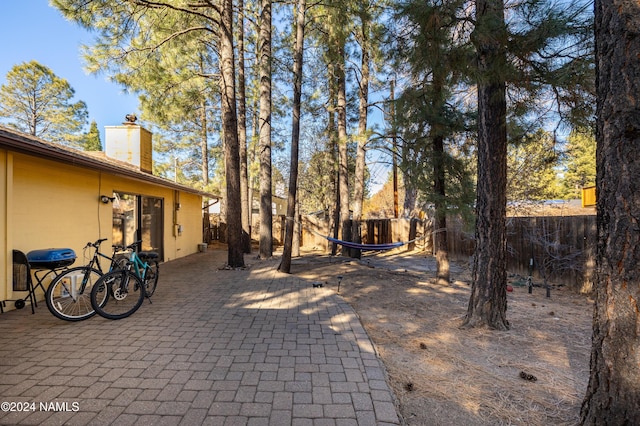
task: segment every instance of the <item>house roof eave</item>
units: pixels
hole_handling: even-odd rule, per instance
[[[82,167],[100,170],[144,182],[158,184],[169,188],[199,195],[208,198],[220,199],[219,195],[200,190],[140,171],[133,166],[107,157],[91,155],[74,149],[65,147],[4,127],[0,125],[0,148],[46,159],[59,161],[64,163]]]

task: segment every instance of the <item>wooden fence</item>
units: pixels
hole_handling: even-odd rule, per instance
[[[427,245],[424,235],[426,222],[416,219],[372,219],[363,221],[361,228],[361,241],[365,244],[386,244],[388,243],[416,241],[405,246],[406,250],[425,250]],[[302,237],[301,246],[323,250],[330,250],[331,244],[326,240],[325,235],[334,237],[328,221],[324,219],[310,216],[305,216],[301,218],[302,226]],[[347,226],[351,226],[351,221],[349,221]],[[341,239],[341,235],[336,238]]]
[[[507,267],[510,272],[528,276],[531,267],[534,279],[556,283],[562,283],[577,291],[586,292],[591,291],[595,262],[595,251],[597,234],[595,215],[583,216],[507,217]],[[448,228],[449,253],[452,259],[469,261],[475,249],[474,231],[465,229],[460,222],[450,221]]]
[[[507,266],[510,273],[528,276],[531,268],[535,284],[546,282],[557,284],[561,283],[576,291],[591,292],[595,262],[596,232],[596,215],[578,216],[513,217],[507,218]],[[430,222],[413,219],[377,219],[364,221],[362,225],[362,242],[368,244],[380,244],[417,239],[416,243],[402,247],[408,250],[416,249],[431,252],[433,232]],[[471,263],[475,247],[474,229],[466,226],[459,220],[449,219],[447,228],[450,259]],[[330,235],[329,225],[326,220],[312,217],[302,217],[303,226],[302,245],[322,250],[331,251],[331,245],[323,236]]]
[[[531,268],[535,283],[549,282],[556,284],[561,283],[578,292],[591,292],[595,265],[595,253],[597,234],[595,215],[574,216],[514,217],[507,218],[507,266],[510,273],[528,276]],[[415,243],[404,245],[401,250],[421,250],[431,253],[433,233],[430,222],[416,219],[377,219],[364,221],[361,226],[362,244],[383,244],[416,240]],[[450,259],[465,262],[470,265],[475,248],[474,229],[466,226],[459,220],[449,219],[447,229]],[[311,216],[305,216],[300,219],[302,224],[301,246],[324,251],[331,251],[331,244],[324,236],[333,236],[328,220]],[[274,218],[274,228],[275,244],[281,244],[283,225],[283,218]],[[219,231],[213,235],[210,229],[205,230],[211,239],[221,238],[224,233],[224,223]]]

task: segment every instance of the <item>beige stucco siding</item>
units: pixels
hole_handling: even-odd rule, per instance
[[[24,292],[12,294],[12,250],[17,249],[26,253],[32,250],[48,248],[72,248],[78,257],[75,266],[86,263],[82,250],[86,243],[101,238],[109,239],[101,245],[103,252],[111,251],[113,206],[99,201],[100,195],[111,196],[114,191],[159,198],[163,199],[163,230],[164,260],[168,261],[197,252],[198,244],[202,242],[202,199],[200,195],[188,193],[159,185],[100,171],[32,156],[0,150],[0,199],[2,203],[0,210],[0,242],[4,255],[0,257],[0,264],[3,272],[0,285],[0,301],[25,296]],[[174,215],[176,196],[180,198],[180,208]],[[177,234],[176,224],[181,225],[181,233]]]
[[[100,237],[109,238],[111,233],[111,206],[99,204],[100,176],[98,172],[71,166],[65,166],[46,160],[14,154],[14,191],[12,211],[12,221],[14,233],[14,248],[26,252],[36,249],[56,247],[68,247],[78,251],[89,241],[93,241]]]
[[[175,245],[174,248],[173,258],[178,258],[195,252],[198,248],[198,244],[202,242],[203,237],[202,232],[202,198],[198,195],[181,192],[178,197],[180,206],[175,212],[176,225],[179,225],[181,233],[178,236],[178,230],[176,226],[172,226],[171,229],[165,231],[165,241],[172,239]],[[177,200],[174,198],[172,203],[166,205],[165,214],[173,215],[172,208],[175,209]]]

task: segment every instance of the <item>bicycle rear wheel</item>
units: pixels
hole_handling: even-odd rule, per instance
[[[99,315],[105,318],[116,320],[128,317],[140,307],[144,299],[145,295],[143,282],[132,271],[126,270],[114,270],[102,276],[93,287],[91,293],[91,302],[92,306]]]
[[[45,299],[48,308],[53,315],[60,319],[70,321],[80,321],[91,317],[96,314],[90,299],[91,290],[102,274],[99,270],[86,266],[82,266],[69,269],[56,276],[47,289]]]
[[[144,281],[145,285],[146,295],[148,297],[152,296],[156,289],[159,276],[159,263],[156,261],[147,261],[149,267],[145,270]]]

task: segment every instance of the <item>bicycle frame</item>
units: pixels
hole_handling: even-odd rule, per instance
[[[100,257],[110,260],[110,265],[109,270],[112,270],[114,265],[117,264],[116,255],[117,250],[123,250],[125,247],[117,245],[112,246],[114,250],[113,251],[113,258],[108,256],[99,251],[101,243],[107,240],[106,238],[97,240],[93,243],[87,243],[83,250],[90,248],[94,248],[95,250],[89,262],[86,266],[90,267],[94,267],[101,272],[103,272],[100,261]]]
[[[113,251],[112,258],[100,252],[99,250],[101,243],[107,240],[106,238],[97,240],[93,243],[89,242],[84,248],[84,250],[90,247],[95,248],[94,253],[91,259],[87,265],[88,269],[95,268],[102,274],[105,272],[102,269],[100,261],[100,257],[107,259],[110,261],[109,271],[114,270],[114,266],[118,264],[116,257],[116,253],[118,250],[122,250],[126,249],[122,246],[118,245],[111,246],[113,247]],[[83,293],[86,286],[87,280],[87,276],[86,274],[82,281],[80,289],[80,293]]]
[[[138,253],[137,248],[142,243],[141,239],[131,244],[126,247],[127,250],[131,250],[126,268],[127,269],[132,271],[142,282],[146,284],[147,278],[151,279],[150,274],[152,267],[150,263],[144,260],[142,256]],[[146,297],[150,299],[150,295],[154,292],[148,293],[147,290],[147,286],[145,285],[143,290]]]
[[[131,250],[126,267],[112,271],[100,277],[92,288],[90,297],[93,309],[100,315],[109,319],[120,319],[129,316],[139,308],[146,297],[151,304],[151,295],[155,293],[158,277],[158,254],[154,252],[136,251],[142,241],[136,241],[125,248]]]
[[[133,250],[129,258],[129,261],[134,273],[135,273],[143,282],[147,274],[147,272],[150,268],[149,263],[142,260],[135,250]]]

